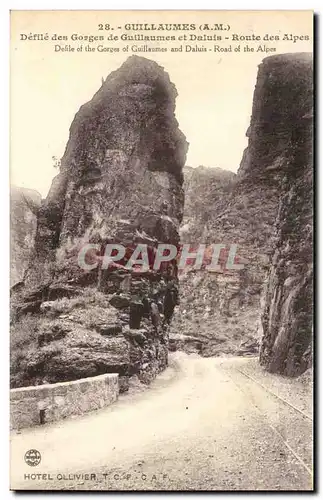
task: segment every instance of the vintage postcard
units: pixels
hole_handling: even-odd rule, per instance
[[[315,487],[313,465],[312,313],[313,289],[313,11],[67,11],[11,11],[11,158],[10,163],[11,233],[10,404],[11,490],[196,491],[311,491]]]

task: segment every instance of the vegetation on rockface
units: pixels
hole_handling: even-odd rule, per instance
[[[272,258],[262,317],[263,337],[260,362],[267,370],[295,377],[303,372],[312,365],[313,289],[313,147],[312,137],[313,77],[312,58],[310,54],[295,54],[283,57],[267,58],[259,69],[258,84],[260,88],[266,88],[271,81],[272,93],[267,103],[277,115],[277,128],[285,133],[286,137],[284,151],[284,174],[281,180],[281,194],[278,214],[275,224],[275,252]],[[278,105],[285,99],[284,108]],[[288,85],[289,93],[283,93]]]
[[[197,352],[203,356],[257,354],[261,343],[260,361],[268,370],[291,375],[302,373],[311,364],[312,314],[312,123],[312,64],[307,54],[294,54],[266,58],[260,68],[255,91],[251,124],[247,132],[249,140],[237,175],[217,168],[184,168],[184,188],[186,196],[182,225],[178,233],[183,211],[182,170],[187,144],[179,130],[174,115],[175,90],[163,72],[148,84],[138,79],[138,58],[134,69],[127,63],[121,73],[110,77],[93,99],[93,104],[82,107],[71,126],[71,135],[60,171],[45,202],[39,209],[34,259],[23,288],[13,296],[12,385],[17,386],[84,377],[110,371],[119,371],[125,389],[129,377],[138,373],[140,380],[149,382],[167,363],[169,324],[177,299],[178,276],[180,283],[180,302],[171,325],[169,348]],[[176,265],[170,272],[136,276],[122,269],[110,271],[99,268],[85,273],[76,263],[77,253],[85,242],[99,243],[120,242],[130,247],[137,242],[146,242],[153,249],[160,240],[178,245],[180,231],[181,242],[193,245],[219,243],[237,246],[238,261],[244,263],[244,269],[231,271],[225,268],[213,273],[188,266],[177,275]],[[139,58],[146,71],[145,78],[161,70],[157,65],[144,62]],[[128,111],[117,122],[114,115],[121,109]],[[133,113],[137,118],[127,123],[121,121]],[[161,129],[165,135],[166,147],[162,152]],[[112,94],[115,105],[106,101]],[[107,131],[106,123],[116,128]]]
[[[24,274],[28,266],[29,261],[34,245],[37,221],[37,212],[41,202],[41,195],[36,191],[29,189],[11,186],[10,193],[10,224],[11,228],[10,237],[10,285],[12,286],[23,280]]]
[[[44,301],[41,305],[41,314],[23,314],[16,321],[12,329],[11,340],[11,384],[15,387],[77,379],[109,372],[115,372],[117,368],[120,375],[129,375],[130,343],[133,354],[142,355],[143,345],[146,349],[148,343],[152,345],[151,339],[146,338],[144,334],[148,335],[149,317],[144,319],[140,332],[144,342],[140,346],[132,335],[132,331],[127,325],[125,316],[121,321],[115,308],[109,303],[113,296],[102,293],[95,288],[78,289],[78,296],[70,298],[66,297],[50,301]]]
[[[37,341],[30,335],[30,347],[20,351],[18,359],[13,351],[12,384],[16,386],[68,380],[110,372],[120,373],[125,389],[129,377],[136,374],[144,382],[148,382],[167,366],[169,321],[176,303],[178,282],[176,266],[170,265],[161,272],[138,273],[123,267],[103,269],[99,258],[95,269],[87,271],[80,267],[76,258],[85,243],[94,243],[100,247],[100,256],[104,255],[106,243],[121,243],[129,249],[139,243],[147,244],[152,251],[160,242],[178,245],[179,239],[178,230],[183,210],[182,171],[186,156],[187,143],[174,116],[176,91],[167,74],[157,63],[133,55],[116,71],[109,75],[91,101],[80,108],[70,128],[70,136],[60,167],[60,172],[53,181],[49,194],[38,211],[34,254],[22,288],[13,294],[12,337],[16,347],[25,321],[36,321]],[[88,294],[93,294],[94,300],[84,301]],[[34,314],[33,320],[26,319],[28,314]]]

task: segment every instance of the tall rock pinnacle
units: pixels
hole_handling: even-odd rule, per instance
[[[312,183],[313,172],[312,157],[312,77],[313,73],[311,54],[281,54],[266,58],[260,66],[254,96],[252,120],[248,133],[249,143],[239,173],[242,177],[257,179],[265,178],[267,183],[276,183],[280,192],[280,199],[273,244],[274,250],[270,266],[262,316],[263,337],[260,358],[260,362],[267,370],[291,376],[295,376],[305,371],[311,363],[312,317],[312,218],[313,214]]]
[[[182,169],[186,159],[187,143],[179,128],[174,114],[177,91],[163,68],[148,59],[132,55],[118,70],[111,73],[91,100],[80,108],[71,125],[69,138],[58,175],[54,180],[47,198],[39,210],[34,255],[27,275],[23,297],[19,297],[17,309],[17,325],[26,312],[32,312],[37,321],[39,348],[36,355],[28,351],[13,382],[14,386],[38,382],[43,377],[49,382],[74,379],[109,372],[119,372],[125,382],[130,375],[137,374],[144,381],[150,381],[167,363],[168,339],[168,324],[177,299],[177,263],[172,263],[162,272],[134,273],[122,267],[103,269],[100,264],[87,272],[78,265],[77,255],[85,244],[92,243],[102,247],[101,256],[107,243],[120,243],[130,249],[137,243],[143,243],[153,250],[159,242],[179,244],[178,229],[183,210]],[[57,347],[48,358],[48,344]]]

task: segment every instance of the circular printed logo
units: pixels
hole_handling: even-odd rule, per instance
[[[29,449],[25,454],[24,459],[27,465],[34,467],[35,466],[39,465],[39,464],[41,461],[41,455],[39,451],[35,449]]]

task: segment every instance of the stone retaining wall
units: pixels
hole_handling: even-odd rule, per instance
[[[13,389],[10,392],[10,420],[12,429],[18,429],[40,425],[76,415],[82,415],[85,413],[105,407],[117,400],[119,392],[118,374],[105,374],[95,377],[80,379],[75,381]]]

